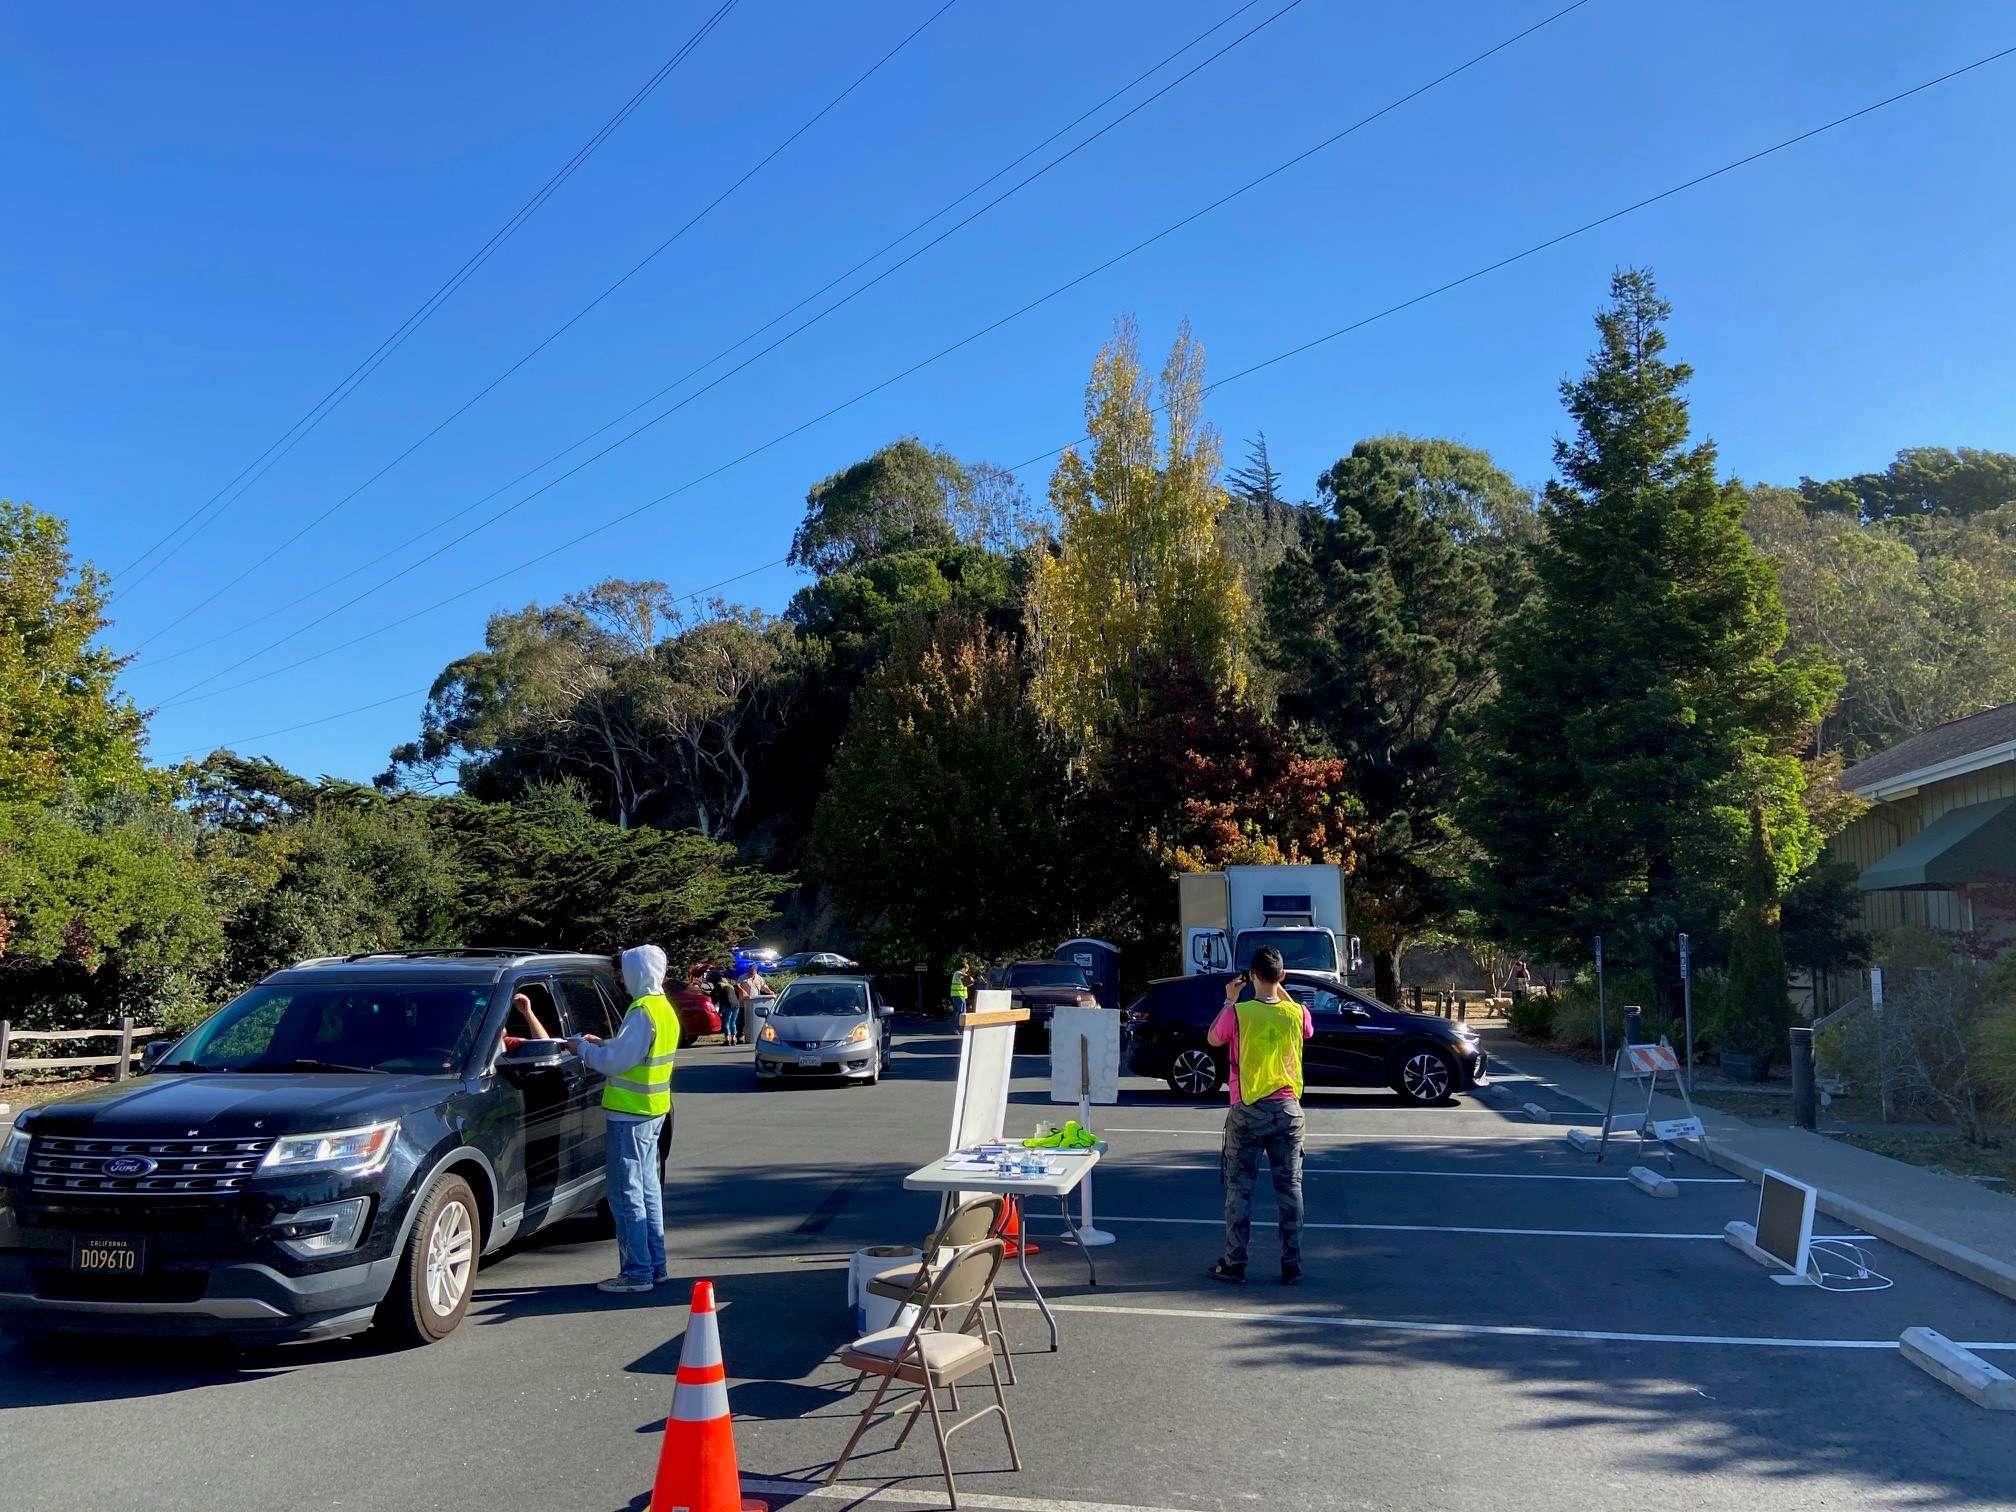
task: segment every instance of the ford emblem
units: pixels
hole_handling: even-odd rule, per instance
[[[158,1163],[150,1157],[128,1155],[106,1160],[101,1168],[107,1176],[134,1177],[147,1175],[158,1169]]]

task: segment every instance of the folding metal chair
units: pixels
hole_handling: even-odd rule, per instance
[[[842,1364],[882,1379],[825,1482],[831,1486],[851,1456],[893,1382],[916,1387],[921,1394],[893,1448],[900,1449],[922,1413],[929,1412],[952,1507],[959,1507],[948,1443],[950,1434],[995,1411],[1001,1416],[1013,1470],[1021,1468],[997,1359],[989,1341],[970,1332],[1006,1255],[1000,1239],[988,1239],[959,1250],[935,1272],[913,1323],[864,1336],[842,1352]],[[946,1426],[936,1393],[984,1370],[989,1374],[995,1401]],[[968,1316],[958,1330],[926,1328],[927,1318],[965,1306]]]
[[[994,1234],[999,1225],[1008,1200],[1000,1194],[984,1194],[959,1205],[922,1246],[922,1260],[879,1272],[866,1284],[869,1293],[917,1307],[921,1297],[928,1290],[936,1267],[953,1251],[970,1246]],[[990,1284],[985,1299],[992,1323],[985,1330],[991,1344],[997,1347],[1010,1385],[1017,1381],[995,1290]],[[942,1317],[931,1320],[935,1327],[942,1322]],[[956,1391],[952,1399],[957,1410]]]

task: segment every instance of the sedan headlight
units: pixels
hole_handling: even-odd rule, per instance
[[[262,1161],[261,1172],[284,1173],[333,1172],[355,1176],[371,1175],[382,1169],[389,1158],[398,1126],[397,1119],[337,1132],[282,1136]]]
[[[868,1040],[870,1032],[867,1023],[856,1025],[843,1043],[849,1044],[862,1043]]]
[[[758,1037],[761,1042],[774,1042],[779,1038],[773,1025],[765,1024]]]
[[[9,1130],[4,1142],[0,1147],[0,1173],[17,1175],[25,1172],[31,1139],[30,1133],[22,1127],[16,1126]]]

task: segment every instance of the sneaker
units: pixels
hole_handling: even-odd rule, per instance
[[[661,1286],[670,1282],[673,1279],[669,1272],[661,1271],[654,1276],[652,1283],[653,1286]]]
[[[596,1283],[599,1292],[626,1294],[647,1293],[653,1290],[653,1282],[643,1279],[635,1279],[619,1275]]]
[[[1244,1284],[1246,1278],[1244,1265],[1231,1265],[1222,1258],[1215,1262],[1207,1274],[1213,1279],[1231,1284]]]
[[[1302,1278],[1302,1269],[1300,1265],[1284,1262],[1281,1269],[1281,1283],[1285,1286],[1291,1286],[1298,1285]]]

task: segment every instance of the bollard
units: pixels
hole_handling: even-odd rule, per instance
[[[1813,1029],[1809,1026],[1795,1026],[1790,1029],[1790,1035],[1794,1122],[1797,1127],[1811,1131],[1816,1130],[1818,1103],[1813,1046]]]
[[[1626,1046],[1646,1043],[1642,1025],[1642,1009],[1637,1006],[1626,1006],[1625,1013],[1624,1035]]]

